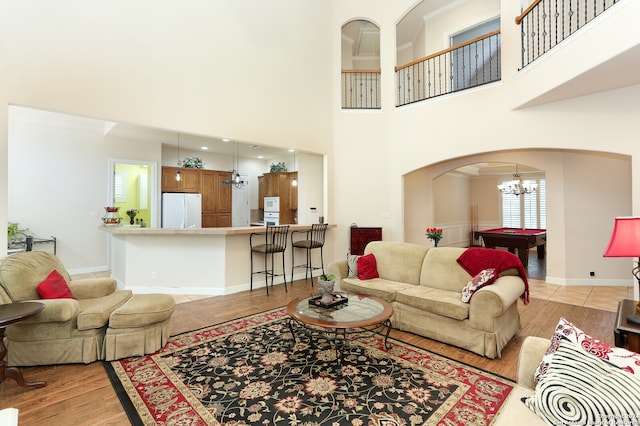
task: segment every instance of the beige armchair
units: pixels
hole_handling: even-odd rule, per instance
[[[23,322],[9,326],[6,331],[7,366],[23,366],[77,363],[88,363],[104,358],[104,338],[112,312],[127,302],[133,296],[130,290],[118,290],[115,280],[108,278],[99,278],[72,280],[67,271],[55,255],[47,252],[23,252],[8,256],[0,261],[0,303],[7,303],[23,301],[38,301],[46,306],[41,313]],[[36,288],[53,270],[57,270],[67,282],[75,299],[40,299]]]

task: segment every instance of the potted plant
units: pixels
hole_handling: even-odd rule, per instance
[[[284,162],[280,162],[276,164],[272,163],[270,167],[270,171],[271,173],[282,172],[287,172],[287,167],[285,163]]]
[[[9,222],[8,225],[8,241],[9,243],[14,242],[19,240],[19,236],[22,236],[26,230],[24,229],[19,228],[19,224],[17,223],[13,223]]]
[[[186,157],[182,162],[182,167],[187,168],[192,168],[203,169],[204,164],[202,159],[198,157]]]
[[[318,279],[318,291],[321,296],[321,303],[325,304],[329,304],[333,301],[333,297],[332,292],[334,288],[335,282],[335,276],[331,274],[322,274]]]

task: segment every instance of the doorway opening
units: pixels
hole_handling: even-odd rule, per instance
[[[119,207],[119,214],[124,225],[147,227],[157,227],[158,216],[157,201],[157,164],[152,162],[118,159],[111,159],[109,166],[110,177],[107,202],[109,206]],[[126,213],[130,211],[136,211],[132,214],[134,223],[130,224],[130,216]]]

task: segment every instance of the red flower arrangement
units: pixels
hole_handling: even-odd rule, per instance
[[[429,227],[431,228],[426,228],[425,233],[428,239],[432,240],[435,247],[437,247],[440,240],[442,239],[443,235],[443,229],[441,228]]]

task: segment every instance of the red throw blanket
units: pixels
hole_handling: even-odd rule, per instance
[[[501,250],[484,248],[469,248],[456,260],[470,275],[475,276],[483,270],[490,268],[496,268],[496,275],[510,268],[517,268],[520,276],[523,280],[525,285],[525,292],[520,296],[525,305],[529,303],[529,290],[526,272],[519,258],[515,255],[509,252]]]

